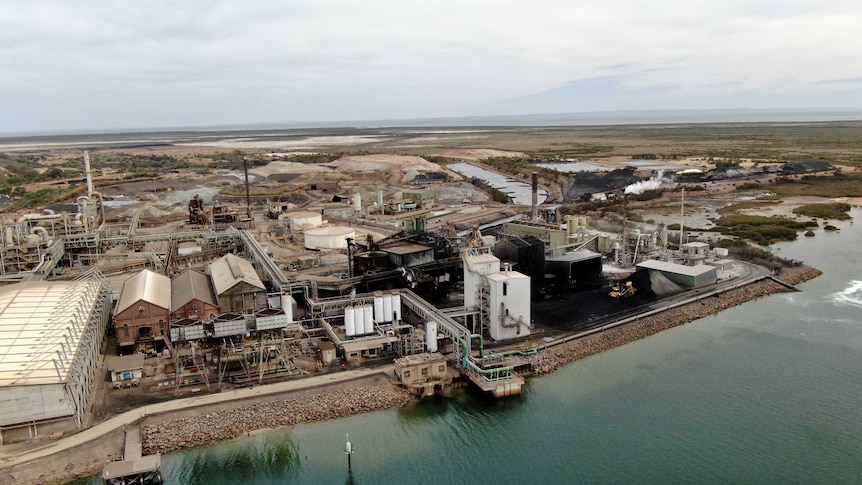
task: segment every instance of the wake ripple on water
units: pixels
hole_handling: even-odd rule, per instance
[[[833,293],[831,297],[832,302],[839,306],[853,306],[862,308],[862,281],[852,280],[849,287],[839,292]]]

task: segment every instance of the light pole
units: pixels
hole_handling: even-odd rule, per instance
[[[351,444],[349,440],[349,434],[346,434],[346,442],[344,446],[344,452],[347,456],[348,460],[348,473],[352,475],[352,469],[351,456],[354,451]]]

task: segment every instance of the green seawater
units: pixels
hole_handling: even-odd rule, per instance
[[[449,399],[431,399],[406,408],[305,425],[163,456],[163,472],[167,484],[425,484],[720,483],[862,483],[862,249],[862,224],[843,223],[840,233],[824,233],[773,247],[780,256],[802,260],[824,271],[824,275],[800,286],[804,292],[772,295],[604,353],[569,364],[553,374],[529,380],[521,397],[496,401],[467,391]],[[343,446],[347,432],[354,447],[353,474],[349,476]],[[83,483],[99,484],[97,477]],[[858,221],[862,210],[851,213]]]

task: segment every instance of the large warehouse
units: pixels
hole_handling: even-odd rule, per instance
[[[92,269],[75,281],[33,281],[0,287],[0,444],[22,441],[41,435],[62,432],[80,428],[88,396],[98,365],[100,348],[110,316],[110,286],[98,269]]]
[[[713,266],[701,264],[701,265],[690,266],[655,260],[646,260],[637,264],[636,267],[660,272],[671,281],[686,289],[697,288],[716,283],[717,279],[717,268]]]

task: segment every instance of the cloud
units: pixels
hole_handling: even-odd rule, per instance
[[[108,1],[71,2],[46,0],[5,2],[0,24],[0,132],[59,129],[194,125],[237,123],[397,118],[482,114],[482,110],[545,109],[564,103],[577,110],[675,108],[706,100],[715,105],[743,107],[765,93],[782,103],[796,99],[862,105],[856,84],[829,81],[861,78],[862,68],[856,60],[862,39],[856,32],[862,23],[862,4],[849,1],[725,1],[657,2],[583,0],[390,2],[368,1]]]

